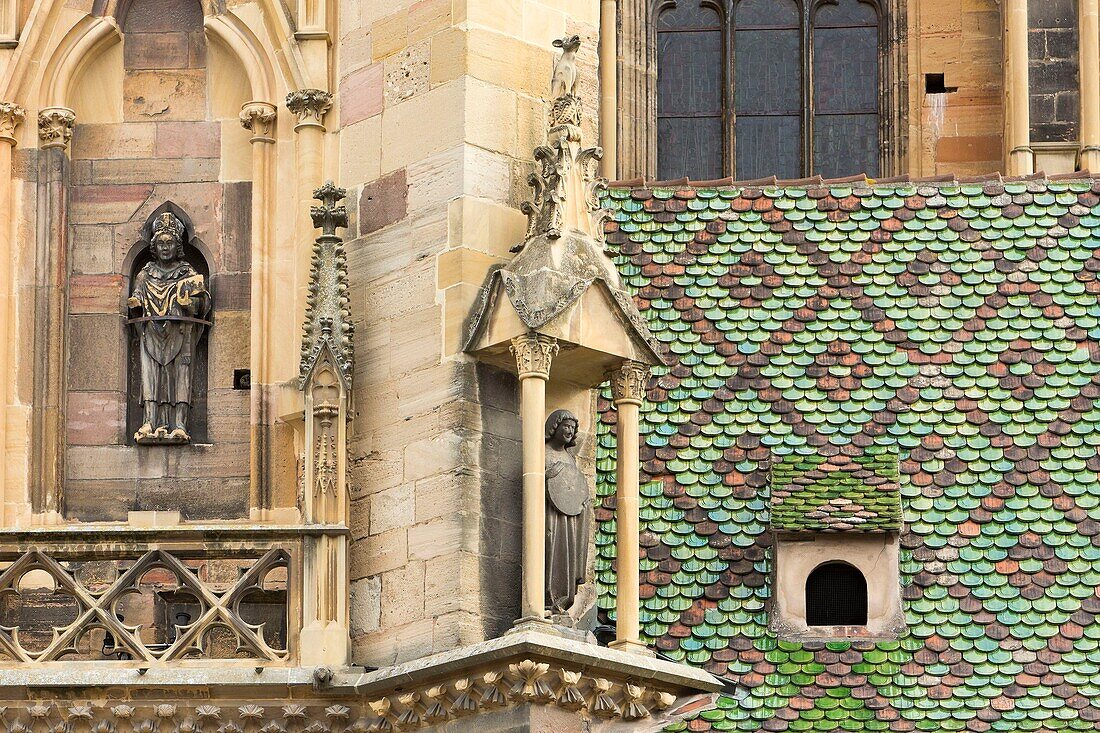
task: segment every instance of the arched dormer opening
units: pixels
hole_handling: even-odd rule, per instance
[[[805,588],[806,624],[812,627],[860,627],[867,625],[868,611],[867,582],[860,570],[847,562],[829,561],[817,566],[807,577]]]

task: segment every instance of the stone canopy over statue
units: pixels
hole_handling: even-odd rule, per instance
[[[127,302],[131,325],[136,329],[139,340],[143,420],[133,438],[138,445],[169,445],[190,443],[187,425],[191,406],[196,349],[211,309],[211,299],[204,276],[183,259],[186,229],[183,221],[169,210],[154,218],[148,245],[152,258],[134,277],[131,294]]]
[[[546,485],[546,561],[545,565],[547,600],[553,614],[566,613],[573,604],[578,586],[585,582],[589,542],[590,512],[590,494],[588,482],[569,449],[576,445],[578,421],[575,415],[567,410],[555,410],[546,421],[545,477]]]

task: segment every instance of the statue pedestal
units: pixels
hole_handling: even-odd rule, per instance
[[[563,622],[568,620],[568,617],[553,616],[549,619],[525,618],[518,619],[512,629],[507,631],[505,635],[528,633],[542,634],[584,643],[595,645],[597,641],[591,631],[573,627]]]

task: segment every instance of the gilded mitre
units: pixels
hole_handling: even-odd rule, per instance
[[[185,230],[183,222],[171,212],[164,212],[157,217],[153,223],[151,239],[155,239],[159,235],[163,233],[169,234],[177,241],[182,242]]]

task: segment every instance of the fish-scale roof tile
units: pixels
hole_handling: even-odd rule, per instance
[[[1100,180],[1004,180],[994,177],[971,181],[869,183],[864,181],[695,188],[683,182],[649,188],[612,186],[606,194],[609,248],[655,335],[680,361],[658,371],[642,415],[643,635],[666,655],[732,677],[740,691],[676,730],[781,731],[1094,731],[1100,719],[1100,408]],[[771,594],[772,528],[803,529],[810,514],[824,524],[854,504],[873,506],[868,521],[901,528],[904,634],[897,640],[799,644],[779,639],[768,628],[766,611]],[[596,569],[603,613],[614,614],[613,413],[604,394],[597,438],[598,520]],[[836,471],[831,464],[870,455],[895,460],[883,507],[864,494],[867,478],[890,467]]]

